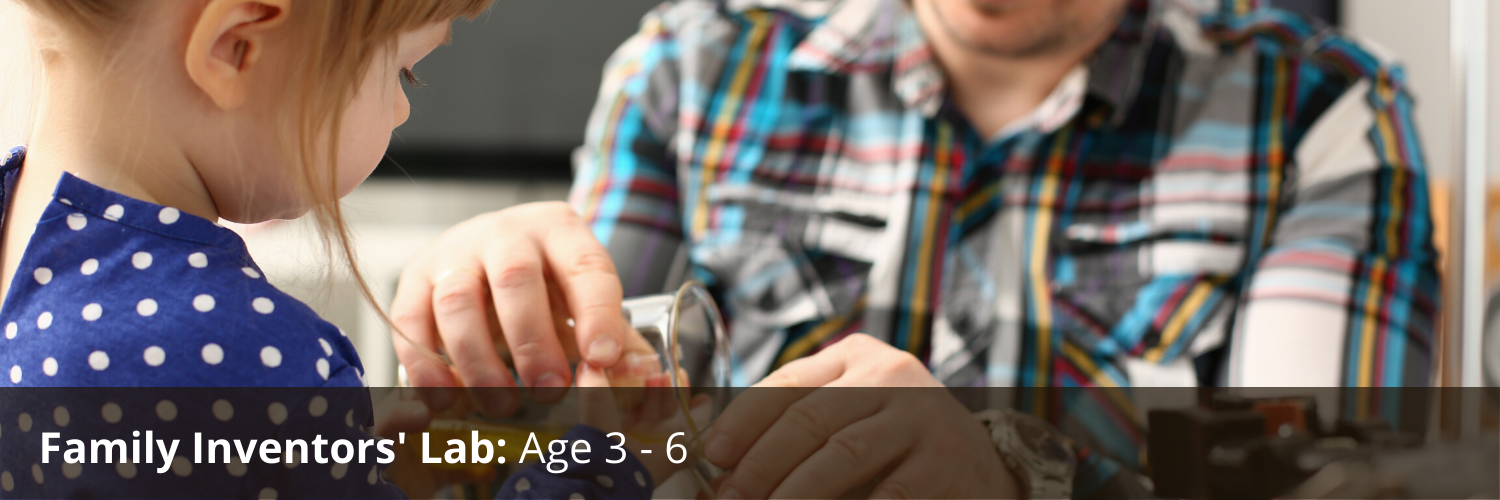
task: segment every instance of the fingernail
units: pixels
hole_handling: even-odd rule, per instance
[[[740,499],[744,498],[742,494],[736,489],[732,487],[728,487],[717,495],[719,499]]]
[[[536,387],[551,388],[566,387],[567,385],[564,378],[555,373],[547,373],[537,378],[536,383]]]
[[[618,355],[620,347],[617,341],[612,338],[606,338],[596,339],[589,347],[588,356],[590,362],[597,364],[604,364],[613,362]]]
[[[717,464],[722,465],[730,461],[734,450],[732,441],[727,435],[719,434],[710,440],[705,451],[709,459]]]
[[[411,418],[415,420],[429,420],[429,412],[426,405],[417,404],[411,411]]]
[[[533,388],[532,393],[534,398],[540,402],[553,402],[565,395],[568,385],[565,379],[560,375],[556,373],[546,373],[536,379],[533,383]]]

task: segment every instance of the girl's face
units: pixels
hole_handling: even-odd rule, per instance
[[[376,167],[387,149],[393,130],[405,122],[410,114],[410,104],[400,83],[403,75],[412,70],[413,66],[437,47],[448,43],[451,37],[451,22],[441,22],[428,25],[400,36],[393,54],[377,55],[351,104],[345,111],[340,134],[337,171],[338,195],[343,198],[368,177]]]
[[[205,125],[202,132],[184,132],[196,136],[195,163],[201,167],[197,170],[216,206],[219,216],[233,222],[248,223],[301,217],[317,205],[304,185],[307,175],[286,167],[284,155],[277,146],[279,134],[297,125],[283,122],[278,112],[288,102],[278,91],[287,75],[277,69],[300,56],[299,48],[279,39],[270,41],[261,60],[265,69],[252,76],[249,99],[239,109],[215,115],[222,126]],[[399,36],[395,45],[377,51],[351,102],[345,107],[338,137],[338,165],[330,168],[323,159],[327,140],[319,138],[319,152],[309,167],[320,181],[318,189],[326,189],[329,174],[336,172],[337,196],[345,196],[369,176],[384,155],[394,129],[406,121],[411,109],[400,82],[402,74],[451,37],[451,21],[432,23]],[[206,99],[202,102],[214,113],[218,113]]]

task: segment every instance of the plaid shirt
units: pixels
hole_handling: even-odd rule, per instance
[[[1207,14],[1173,2],[1133,2],[1111,39],[1061,83],[1035,112],[991,137],[982,137],[947,100],[943,74],[905,1],[684,0],[656,8],[610,61],[578,164],[571,202],[612,252],[628,295],[660,292],[690,278],[712,285],[729,318],[737,384],[750,384],[776,366],[811,353],[853,332],[866,332],[921,357],[940,380],[952,385],[1020,386],[1015,405],[1050,418],[1095,450],[1130,466],[1141,466],[1142,415],[1130,388],[1149,385],[1398,386],[1428,385],[1439,291],[1423,161],[1400,68],[1327,28],[1280,11],[1244,8],[1244,1]],[[1359,396],[1340,403],[1349,413],[1392,410],[1398,402]],[[1064,398],[1040,387],[1093,387],[1085,398]]]

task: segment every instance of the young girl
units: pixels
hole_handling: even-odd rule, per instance
[[[338,447],[293,449],[292,439],[360,442],[374,417],[357,352],[341,332],[304,305],[268,284],[238,235],[214,223],[218,218],[246,224],[313,212],[345,258],[352,258],[336,201],[367,178],[383,154],[393,129],[405,121],[410,109],[397,78],[413,79],[411,67],[449,38],[452,19],[477,15],[490,0],[208,0],[161,2],[126,0],[21,0],[37,18],[35,34],[46,80],[29,147],[0,151],[1,291],[5,292],[0,314],[0,378],[14,387],[116,387],[200,389],[119,389],[102,392],[8,390],[0,413],[0,496],[30,498],[124,497],[271,498],[393,498],[405,495],[384,481],[375,460],[340,460]],[[501,496],[527,497],[548,491],[589,487],[590,496],[649,497],[651,470],[634,458],[588,476],[554,477],[530,470]],[[40,459],[40,436],[53,431],[65,438],[145,439],[146,455],[93,462]],[[152,456],[153,440],[195,443],[199,432],[212,438],[285,439],[285,458],[261,450],[250,461],[227,457],[198,462],[197,448]],[[599,430],[582,425],[573,435],[605,449],[609,442]],[[233,392],[224,387],[300,388]]]
[[[402,496],[378,477],[376,461],[329,463],[318,451],[320,466],[239,461],[194,465],[186,448],[170,459],[150,452],[141,460],[74,463],[41,457],[42,433],[61,432],[62,439],[89,434],[136,441],[150,429],[157,438],[187,429],[279,437],[315,429],[322,438],[359,440],[372,417],[369,400],[331,389],[364,385],[359,356],[341,332],[304,305],[268,284],[239,237],[214,221],[250,223],[314,213],[345,258],[350,256],[336,201],[363,181],[382,157],[392,131],[407,119],[410,109],[399,82],[419,60],[449,39],[451,20],[478,15],[490,0],[208,0],[157,2],[130,0],[20,0],[31,12],[44,82],[28,147],[0,151],[1,287],[5,297],[0,312],[0,384],[16,387],[285,387],[312,389],[238,392],[239,398],[186,390],[115,390],[98,406],[76,391],[8,390],[0,417],[0,495],[36,498],[190,495],[274,498],[292,484],[298,496],[333,498]]]

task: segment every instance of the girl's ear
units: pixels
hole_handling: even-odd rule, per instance
[[[221,109],[230,110],[239,107],[246,99],[248,87],[246,75],[255,65],[266,43],[267,34],[284,23],[290,14],[291,0],[209,0],[190,35],[185,57],[186,70],[189,76]]]

